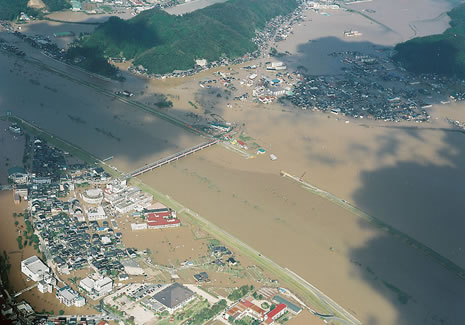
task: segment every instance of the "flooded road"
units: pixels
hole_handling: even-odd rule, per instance
[[[366,324],[436,325],[465,323],[461,309],[465,301],[465,282],[416,250],[349,212],[309,192],[290,180],[279,176],[281,169],[334,194],[425,244],[462,267],[465,263],[463,231],[465,208],[462,202],[465,191],[465,138],[464,134],[433,128],[447,128],[446,117],[465,121],[465,105],[435,107],[431,112],[432,122],[425,126],[412,123],[388,123],[349,119],[342,116],[306,111],[298,111],[294,108],[241,102],[226,110],[225,103],[213,109],[227,120],[242,126],[251,140],[267,150],[267,154],[248,160],[217,145],[142,176],[143,181],[174,198],[285,267],[289,268],[316,286]],[[69,81],[29,66],[17,59],[0,55],[0,111],[12,110],[19,115],[103,158],[115,156],[110,162],[122,170],[131,170],[202,140],[157,118]],[[444,16],[426,23],[444,8],[431,6],[419,16],[416,11],[402,12],[396,33],[384,31],[370,22],[349,20],[345,13],[316,17],[306,26],[307,40],[295,33],[296,40],[280,44],[280,51],[287,50],[296,57],[300,55],[298,49],[311,38],[339,40],[345,28],[360,29],[367,38],[343,43],[365,43],[368,50],[374,43],[389,46],[402,39],[414,37],[408,22],[423,21],[422,34],[445,29]],[[198,80],[188,85],[188,78],[182,81],[165,81],[164,93],[180,94],[186,108],[198,90]],[[328,42],[315,57],[311,52],[288,65],[308,64],[311,69],[323,68],[320,73],[331,73],[332,65],[323,59],[334,44]],[[157,92],[156,82],[134,81],[132,91]],[[380,15],[384,12],[377,0],[357,9],[370,8]],[[333,17],[341,22],[326,30],[323,23]],[[415,0],[412,9],[427,5],[430,0]],[[378,17],[394,25],[393,7],[390,17]],[[268,157],[270,152],[279,158],[272,162]],[[115,84],[104,87],[118,89]]]

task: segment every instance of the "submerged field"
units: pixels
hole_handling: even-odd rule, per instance
[[[389,123],[348,119],[338,115],[296,110],[292,107],[268,106],[239,102],[226,109],[226,100],[199,90],[198,81],[211,75],[207,72],[193,78],[159,81],[141,81],[135,78],[122,85],[91,80],[113,90],[138,89],[137,99],[151,102],[153,93],[162,92],[172,95],[175,107],[171,112],[180,116],[187,112],[202,113],[205,107],[195,110],[187,102],[204,103],[214,113],[241,126],[250,148],[256,143],[268,152],[248,160],[220,146],[211,148],[142,176],[142,181],[177,200],[270,258],[300,275],[320,289],[366,324],[435,325],[465,323],[461,308],[465,295],[465,282],[430,258],[348,211],[312,193],[290,179],[279,177],[282,170],[332,193],[421,242],[465,269],[463,229],[464,199],[465,134],[451,130],[446,118],[465,121],[465,105],[438,106],[431,110],[432,122],[425,125],[410,123]],[[102,158],[115,156],[109,163],[126,172],[203,140],[150,114],[136,110],[87,88],[25,64],[20,60],[1,54],[0,67],[7,72],[0,77],[0,112],[10,110]],[[312,29],[311,38],[340,37],[346,27],[361,29],[368,44],[383,36],[385,46],[414,36],[413,24],[419,35],[443,31],[446,24],[441,12],[449,7],[442,3],[430,7],[431,1],[416,0],[413,4],[418,11],[402,10],[397,25],[394,7],[386,9],[386,1],[352,5],[357,10],[371,9],[373,18],[391,26],[394,31],[388,32],[361,17],[338,12],[328,17],[308,16],[315,21],[306,23],[279,49],[292,51],[296,66],[305,57],[313,68],[326,65],[316,63],[328,53],[315,51],[316,41],[306,53],[296,53],[308,39],[305,28]],[[337,18],[343,20],[327,30],[315,26]],[[127,239],[135,245],[148,235],[134,234]],[[176,252],[181,257],[193,257],[181,246]],[[158,260],[171,263],[169,255],[158,255]],[[157,238],[149,240],[152,245],[166,245]],[[270,152],[278,156],[276,162],[267,158]],[[338,40],[340,46],[358,41]],[[202,248],[194,245],[195,253]]]

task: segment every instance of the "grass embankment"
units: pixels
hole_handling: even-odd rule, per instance
[[[136,178],[131,178],[130,183],[137,186],[142,190],[147,192],[153,195],[154,199],[176,210],[181,217],[186,219],[191,223],[196,225],[226,245],[232,248],[242,255],[248,258],[261,267],[273,275],[310,305],[318,312],[322,314],[329,314],[330,310],[321,300],[303,286],[301,282],[289,274],[289,272],[244,243],[221,229],[212,223],[203,218],[194,212],[184,207],[183,205],[167,195],[160,192],[145,184]]]

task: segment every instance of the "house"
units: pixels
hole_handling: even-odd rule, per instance
[[[302,311],[302,308],[292,303],[278,295],[275,295],[272,300],[279,304],[285,304],[290,312],[297,315],[298,314]]]
[[[287,306],[284,304],[279,304],[265,316],[268,318],[265,321],[265,323],[269,325],[274,323],[274,321],[280,317],[285,313],[287,312]]]
[[[66,286],[57,290],[56,295],[57,299],[62,303],[69,307],[73,306],[80,307],[84,306],[85,304],[85,298],[79,295],[78,293],[68,286]]]
[[[231,316],[235,321],[241,319],[247,316],[251,317],[260,321],[263,321],[265,318],[265,310],[252,303],[250,300],[245,299],[240,301],[234,305],[227,311],[225,315],[226,319],[229,319]]]
[[[207,273],[206,272],[202,272],[197,274],[196,274],[193,276],[196,281],[199,282],[208,282],[210,281]]]
[[[237,140],[237,142],[241,148],[245,149],[246,151],[248,148],[248,147],[245,142],[244,142],[241,140]]]
[[[195,298],[194,294],[191,290],[176,282],[154,295],[153,298],[165,306],[169,312],[171,314],[184,306],[189,302]]]
[[[231,266],[237,265],[238,262],[232,257],[231,256],[228,260],[227,258],[227,263]]]
[[[159,229],[166,228],[179,227],[180,225],[180,220],[176,218],[166,218],[154,215],[149,215],[147,219],[147,225],[149,229]]]
[[[120,273],[118,276],[118,280],[120,281],[124,281],[129,279],[129,277],[127,273]]]

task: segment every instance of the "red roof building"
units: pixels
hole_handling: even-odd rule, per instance
[[[180,220],[175,218],[166,218],[155,216],[148,216],[147,221],[147,225],[149,229],[156,229],[167,228],[176,227],[180,226]]]
[[[277,319],[284,314],[287,310],[287,306],[284,304],[278,304],[274,309],[267,314],[267,318],[265,322],[268,324],[271,324]]]

